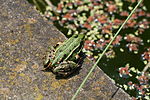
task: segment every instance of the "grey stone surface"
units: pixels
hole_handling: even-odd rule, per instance
[[[43,58],[49,45],[55,45],[57,42],[65,40],[65,37],[53,26],[51,22],[44,19],[26,0],[1,0],[0,7],[0,100],[70,100],[73,95],[86,75],[93,64],[88,60],[86,58],[79,73],[67,79],[56,79],[54,75],[50,72],[40,71],[43,67],[43,63],[44,59]],[[77,97],[77,100],[128,100],[130,96],[120,89],[119,89],[114,85],[109,77],[102,71],[97,67],[92,74],[82,89]]]

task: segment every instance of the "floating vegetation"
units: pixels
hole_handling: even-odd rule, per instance
[[[129,68],[129,64],[128,64],[124,67],[120,67],[119,69],[119,73],[120,77],[127,78],[131,76]]]
[[[141,55],[143,60],[144,60],[147,65],[147,62],[150,62],[150,47],[148,48],[147,49],[142,55]]]
[[[73,34],[78,34],[82,33],[86,34],[86,39],[84,49],[83,51],[87,54],[89,58],[93,59],[97,58],[97,53],[101,53],[112,38],[115,32],[124,21],[125,19],[129,14],[129,12],[134,8],[132,7],[136,2],[137,4],[137,0],[111,0],[113,1],[107,0],[63,0],[58,3],[57,7],[52,7],[56,9],[55,10],[53,9],[49,6],[47,6],[45,14],[46,17],[50,19],[55,23],[58,28],[62,28],[65,30],[59,29],[62,30],[66,35],[70,36]],[[126,29],[132,28],[130,29],[135,30],[137,31],[131,34],[129,33],[123,33],[117,37],[115,41],[113,42],[112,46],[116,46],[121,44],[119,43],[124,39],[128,42],[126,46],[129,50],[130,51],[135,53],[136,55],[138,52],[138,47],[143,44],[143,40],[142,39],[138,37],[141,33],[142,35],[144,31],[149,28],[150,23],[147,19],[147,17],[150,17],[150,14],[145,12],[146,11],[147,11],[146,7],[142,4],[140,6],[131,17],[130,19],[124,27],[124,31]],[[113,47],[109,49],[113,50]],[[88,53],[91,52],[93,53]]]
[[[129,15],[135,5],[140,0],[60,0],[60,2],[55,7],[49,0],[45,0],[45,1],[48,5],[44,14],[46,18],[52,20],[58,29],[63,32],[66,36],[70,37],[74,34],[78,34],[83,33],[86,35],[86,39],[84,45],[83,52],[85,52],[88,58],[95,61],[98,57],[98,55],[102,55],[101,54],[116,32],[117,30]],[[148,64],[149,61],[150,63],[150,47],[146,44],[150,43],[150,39],[144,40],[142,36],[142,35],[146,34],[145,30],[149,29],[150,21],[148,20],[150,17],[150,13],[147,12],[147,8],[145,7],[143,3],[135,10],[135,11],[133,15],[131,17],[127,22],[123,28],[123,31],[121,31],[120,35],[118,35],[109,48],[109,49],[105,54],[105,58],[110,59],[115,58],[117,54],[118,53],[114,51],[114,48],[119,48],[120,52],[122,53],[126,52],[126,48],[131,54],[132,55],[141,55],[142,60],[144,64]],[[135,91],[133,92],[137,95],[134,95],[133,100],[141,99],[145,99],[149,100],[150,95],[149,78],[150,78],[149,71],[149,67],[143,67],[144,71],[140,71],[137,66],[132,66],[129,64],[125,64],[127,65],[122,65],[125,67],[119,66],[118,70],[118,74],[121,78],[126,80],[125,84],[119,85],[127,91]],[[144,50],[140,50],[140,46],[141,47],[145,45]],[[134,78],[137,81],[133,81]],[[150,36],[146,36],[146,37],[150,37]]]
[[[149,82],[150,74],[148,72],[140,71],[137,69],[134,68],[136,67],[132,67],[128,64],[125,65],[127,66],[119,68],[119,75],[123,78],[127,79],[129,78],[136,77],[136,81],[138,82],[135,83],[131,81],[128,81],[127,84],[119,85],[122,87],[126,90],[135,91],[136,93],[135,97],[132,97],[133,100],[142,99],[142,100],[144,99],[149,100],[150,98],[150,93],[149,95],[150,91],[150,87]]]

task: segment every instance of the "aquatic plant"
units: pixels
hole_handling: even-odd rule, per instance
[[[116,30],[122,23],[129,14],[129,13],[133,8],[132,6],[138,1],[134,0],[105,0],[61,0],[57,5],[55,8],[53,5],[53,10],[51,6],[47,6],[45,14],[46,17],[52,20],[57,27],[60,28],[61,31],[68,36],[70,36],[73,34],[78,34],[82,33],[86,34],[86,40],[84,46],[85,44],[83,51],[86,52],[87,56],[93,60],[97,57],[97,53],[101,53],[109,42],[113,36]],[[121,41],[125,40],[128,42],[125,47],[129,48],[129,51],[136,53],[138,53],[138,49],[139,45],[143,45],[143,41],[142,39],[138,37],[141,33],[142,35],[144,31],[149,28],[149,22],[146,17],[150,17],[150,14],[145,12],[147,10],[145,6],[142,4],[140,6],[131,17],[131,18],[124,27],[124,30],[128,29],[137,30],[131,34],[132,33],[126,33],[122,32],[116,39],[113,43],[112,47],[110,48],[112,52],[113,51],[113,47],[116,46],[120,45]],[[131,40],[134,39],[133,41]]]
[[[49,0],[45,0],[45,3],[47,3],[46,12],[45,10],[44,16],[49,19],[53,21],[54,25],[68,37],[72,35],[73,34],[78,34],[82,33],[86,34],[86,40],[84,44],[84,47],[83,52],[85,52],[88,58],[95,61],[98,57],[97,54],[101,54],[114,35],[114,34],[119,27],[125,20],[126,18],[133,9],[134,5],[136,4],[138,0],[62,0],[54,6]],[[136,9],[136,10],[129,20],[128,21],[123,28],[123,30],[120,35],[118,35],[109,48],[109,49],[105,54],[105,56],[109,59],[115,58],[116,54],[116,53],[113,48],[119,48],[122,43],[123,42],[127,43],[123,46],[128,49],[130,53],[135,54],[140,54],[143,61],[146,65],[150,60],[150,50],[149,46],[145,46],[144,50],[146,51],[142,52],[138,49],[142,46],[150,42],[148,38],[145,43],[145,40],[141,37],[144,33],[145,35],[145,30],[149,29],[149,25],[150,23],[148,19],[150,18],[150,13],[146,12],[147,10],[143,3]],[[134,100],[139,99],[149,99],[149,86],[148,82],[149,78],[149,67],[146,67],[142,69],[145,71],[139,71],[137,67],[138,66],[131,66],[130,64],[126,64],[125,67],[119,66],[118,70],[119,76],[123,78],[124,79],[129,79],[133,78],[138,82],[132,81],[128,81],[123,84],[117,85],[123,88],[127,91],[135,91],[136,95],[135,94],[133,98]],[[124,52],[124,48],[120,48],[120,52]]]
[[[145,71],[149,69],[148,68],[149,66],[150,68],[150,63],[146,65],[148,66],[144,68],[147,68],[146,70],[140,71],[137,69],[134,68],[136,67],[132,67],[128,64],[124,66],[126,67],[123,67],[119,68],[119,73],[120,77],[121,77],[127,80],[127,79],[132,78],[137,81],[136,82],[136,83],[132,81],[127,81],[127,83],[120,85],[119,83],[118,85],[123,88],[127,91],[132,91],[136,92],[134,97],[132,97],[133,100],[142,99],[143,99],[149,100],[150,98],[150,90],[149,79],[150,75],[148,70],[147,72]]]

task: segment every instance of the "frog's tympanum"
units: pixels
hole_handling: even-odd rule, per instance
[[[79,60],[79,56],[78,55],[81,51],[83,46],[84,34],[80,34],[78,35],[74,35],[63,43],[59,45],[54,47],[50,47],[50,52],[49,50],[48,54],[46,58],[46,61],[44,62],[44,66],[46,69],[50,69],[52,72],[58,76],[60,76],[64,77],[69,75],[75,71],[79,66],[78,64]]]

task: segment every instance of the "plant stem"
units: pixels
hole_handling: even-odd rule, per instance
[[[49,6],[52,8],[52,11],[56,12],[56,7],[52,4],[50,0],[45,0],[45,1],[48,5]]]
[[[142,72],[145,73],[146,72],[149,67],[150,69],[150,61],[144,68]]]

